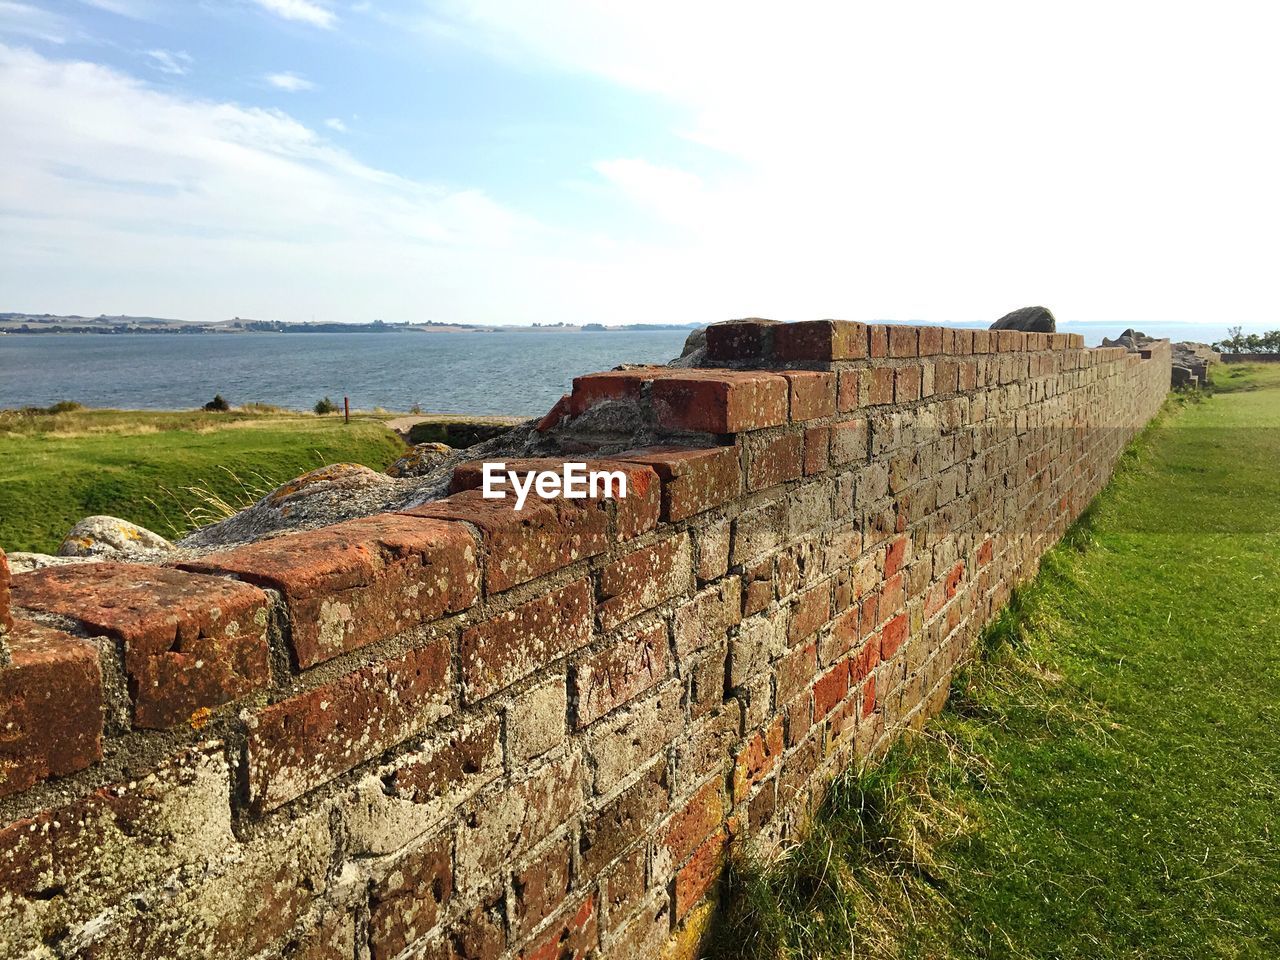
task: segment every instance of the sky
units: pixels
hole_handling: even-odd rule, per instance
[[[1063,321],[1272,322],[1280,218],[1279,7],[1231,2],[917,3],[591,2],[584,0],[0,0],[0,310],[227,320],[689,323],[749,316],[974,323],[1043,302]]]

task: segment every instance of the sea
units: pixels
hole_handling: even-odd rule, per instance
[[[688,330],[596,332],[389,333],[225,334],[84,334],[0,335],[0,407],[45,406],[67,399],[92,407],[131,409],[191,409],[220,394],[233,405],[255,402],[308,411],[321,397],[349,397],[352,408],[443,413],[537,416],[545,413],[576,376],[626,363],[664,363],[680,354]],[[1061,323],[1058,331],[1083,333],[1091,346],[1132,326],[1149,335],[1210,342],[1227,336],[1226,324],[1144,323]]]

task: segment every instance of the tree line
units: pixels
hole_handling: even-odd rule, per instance
[[[1240,326],[1228,328],[1228,337],[1212,344],[1214,350],[1223,353],[1280,353],[1280,329],[1261,334],[1243,334]]]

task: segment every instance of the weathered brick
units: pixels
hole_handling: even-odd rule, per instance
[[[677,873],[674,886],[674,914],[677,920],[683,919],[704,896],[720,876],[728,840],[728,831],[722,827],[700,845],[689,862]]]
[[[905,640],[908,634],[909,622],[907,614],[903,613],[895,616],[886,623],[881,633],[881,654],[884,661],[892,658]]]
[[[806,429],[804,435],[804,454],[803,469],[804,475],[808,476],[824,472],[830,464],[830,443],[832,431],[829,426],[819,426]]]
[[[764,728],[750,735],[735,759],[733,775],[733,795],[735,803],[746,799],[752,787],[766,777],[776,765],[784,749],[783,717],[778,716]]]
[[[533,600],[521,604],[463,631],[459,642],[462,685],[465,699],[472,702],[485,698],[588,643],[592,635],[592,600],[589,581],[577,580]]]
[[[810,636],[829,620],[831,615],[831,581],[824,581],[798,595],[793,605],[788,631],[788,642],[794,644]]]
[[[617,929],[635,910],[644,898],[647,891],[646,880],[646,867],[647,851],[644,845],[639,845],[605,870],[601,877],[601,891],[610,927]],[[664,938],[667,931],[663,930]]]
[[[600,600],[598,608],[602,626],[608,630],[689,589],[692,578],[692,544],[686,532],[625,555],[604,567],[600,574]]]
[[[12,663],[0,668],[0,797],[22,791],[50,777],[62,776],[84,768],[102,758],[103,709],[104,701],[98,651],[94,644],[30,622],[18,620],[9,636]]]
[[[625,478],[625,497],[612,479],[607,489],[603,483],[595,487],[587,486],[588,497],[578,499],[601,510],[612,503],[615,513],[615,541],[630,540],[656,527],[661,509],[661,486],[654,471],[645,465],[621,460],[557,458],[542,458],[518,458],[504,461],[503,482],[499,487],[509,498],[515,495],[506,479],[507,473],[515,473],[524,478],[531,472],[546,471],[560,475],[567,462],[582,463],[587,474],[594,472],[621,473]],[[493,461],[471,461],[455,467],[450,488],[453,492],[483,488],[483,463]],[[544,499],[531,487],[528,494],[531,499]]]
[[[683,786],[690,786],[714,773],[724,775],[730,766],[730,750],[739,739],[742,711],[740,701],[728,700],[721,709],[706,715],[691,725],[687,736],[675,745],[677,781]]]
[[[699,431],[717,434],[737,433],[783,424],[787,420],[788,390],[786,380],[776,374],[740,371],[689,370],[672,373],[654,382],[652,388],[652,403],[659,426],[669,429]]]
[[[822,361],[860,359],[867,355],[867,328],[862,323],[836,320],[819,320],[783,324],[774,328],[774,355],[780,361]]]
[[[737,448],[733,446],[698,448],[660,447],[633,450],[617,455],[616,459],[646,465],[658,473],[662,487],[662,519],[673,523],[729,501],[739,494],[741,486]]]
[[[885,358],[889,356],[889,326],[882,324],[868,326],[868,357],[875,359]]]
[[[420,731],[443,712],[451,685],[448,642],[438,639],[395,659],[358,670],[324,686],[294,696],[261,710],[250,722],[246,759],[250,801],[255,810],[269,810],[286,803]]]
[[[864,372],[863,383],[863,405],[883,405],[892,403],[894,396],[894,383],[895,369],[888,367],[877,367]]]
[[[770,556],[751,565],[744,570],[745,588],[743,594],[742,617],[749,617],[764,610],[772,603],[775,594],[774,585],[774,560]]]
[[[761,673],[770,662],[783,654],[787,648],[786,624],[784,618],[764,615],[746,620],[740,626],[737,635],[731,640],[729,664],[729,683],[731,687],[742,687],[753,677]]]
[[[663,753],[666,745],[674,739],[684,727],[683,688],[679,682],[670,682],[645,699],[632,704],[591,729],[588,751],[594,762],[594,793],[608,795],[654,757]]]
[[[728,642],[722,641],[708,649],[682,671],[688,680],[688,703],[690,717],[695,719],[718,707],[723,701],[726,694],[726,677],[728,650]]]
[[[656,831],[654,872],[657,876],[665,877],[688,860],[707,837],[720,827],[728,811],[723,777],[713,777],[692,794]]]
[[[187,720],[196,710],[218,706],[242,696],[270,680],[266,637],[267,599],[262,591],[248,584],[160,567],[113,563],[53,566],[12,578],[13,603],[32,609],[72,617],[94,630],[122,641],[137,727],[165,727]]]
[[[735,576],[716,583],[692,597],[675,611],[674,632],[677,656],[685,657],[724,637],[729,629],[740,621],[742,613],[741,580]]]
[[[616,401],[638,403],[641,398],[644,384],[665,371],[663,367],[643,367],[636,369],[594,373],[574,378],[571,394],[567,403],[567,411],[570,416],[577,417],[593,407],[605,402]]]
[[[625,851],[650,834],[653,824],[668,810],[670,793],[668,772],[665,759],[660,759],[643,771],[637,780],[594,813],[586,816],[580,842],[582,864],[586,876],[593,877]]]
[[[911,358],[919,355],[919,339],[918,328],[914,326],[896,325],[888,325],[888,356],[895,358]]]
[[[14,623],[11,611],[10,584],[10,570],[4,550],[0,550],[0,668],[10,663],[10,653],[7,641],[8,636],[12,629]]]
[[[420,807],[433,808],[434,819],[438,819],[459,803],[503,774],[503,758],[500,737],[501,726],[496,717],[482,717],[432,739],[419,748],[399,756],[392,765],[381,772],[381,787],[383,792],[394,798],[411,802]],[[421,822],[428,818],[419,812],[417,819]]]
[[[935,355],[943,352],[943,335],[951,332],[945,328],[936,326],[922,326],[918,328],[919,340],[919,356]]]
[[[289,611],[292,645],[299,666],[307,667],[467,607],[477,600],[479,579],[474,540],[463,526],[394,515],[380,515],[271,539],[182,564],[184,569],[231,574],[257,585],[277,589],[284,595]]]
[[[837,379],[835,373],[816,371],[784,371],[782,375],[787,379],[789,385],[790,403],[790,418],[793,422],[817,419],[833,415],[836,411],[836,393]]]
[[[867,377],[867,370],[840,370],[839,375],[837,398],[837,411],[843,413],[855,409],[863,403],[863,390],[862,383]]]
[[[485,561],[485,585],[488,592],[497,593],[605,551],[609,543],[607,514],[586,501],[560,499],[551,501],[530,499],[520,511],[515,510],[513,499],[485,500],[479,490],[469,490],[406,511],[407,515],[448,520],[463,520],[479,529]]]
[[[389,960],[432,929],[452,897],[453,887],[452,839],[449,833],[443,833],[415,847],[395,862],[385,877],[372,885],[369,901],[369,946],[373,960]]]
[[[701,581],[709,581],[718,579],[728,571],[731,528],[729,520],[722,520],[693,531],[697,552],[696,576]]]
[[[725,361],[766,359],[771,355],[773,346],[773,332],[780,325],[772,321],[754,318],[711,324],[706,329],[707,356],[713,360]]]
[[[671,908],[665,892],[659,891],[649,898],[640,909],[621,926],[611,940],[607,956],[621,960],[632,958],[662,957],[669,944],[671,933]]]
[[[660,622],[628,633],[606,648],[580,658],[573,675],[573,689],[575,704],[575,726],[580,729],[659,682],[669,673],[670,667],[666,627]]]
[[[856,654],[849,659],[850,673],[850,683],[855,686],[872,673],[881,659],[880,635],[875,635],[866,641]]]
[[[804,464],[804,434],[798,428],[791,431],[771,435],[749,434],[744,445],[747,465],[746,476],[748,491],[755,491],[798,478],[802,475]]]
[[[513,764],[524,763],[549,751],[563,742],[566,734],[567,696],[565,676],[558,676],[522,694],[506,709],[507,752]]]
[[[569,840],[556,841],[522,868],[516,871],[513,877],[513,926],[517,939],[526,936],[563,904],[569,895],[571,884],[571,849]]]
[[[821,719],[847,695],[849,687],[849,663],[845,660],[840,660],[816,681],[814,688],[814,703],[815,719]]]
[[[807,691],[815,676],[817,669],[817,643],[811,642],[791,650],[779,660],[776,669],[776,692],[779,702],[784,703],[790,702],[803,691]]]
[[[919,400],[921,396],[921,367],[917,365],[899,367],[895,372],[894,387],[894,402],[901,404]]]
[[[597,952],[599,937],[595,894],[591,894],[581,905],[566,909],[561,920],[552,924],[551,928],[520,954],[521,960],[587,960]]]
[[[501,783],[479,794],[465,805],[456,843],[456,884],[461,890],[472,891],[487,886],[501,872],[553,834],[576,814],[582,805],[583,791],[581,758],[573,754],[545,765],[517,783]]]
[[[831,458],[834,465],[841,466],[866,460],[868,451],[867,420],[859,418],[840,422],[832,427]]]

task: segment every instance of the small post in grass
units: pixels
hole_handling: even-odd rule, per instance
[[[344,396],[344,423],[349,424],[350,417],[349,398],[350,397]]]

